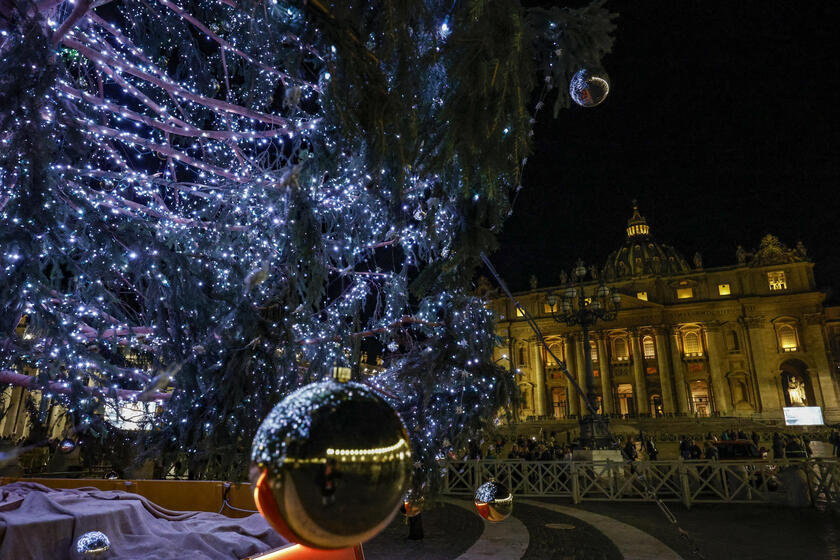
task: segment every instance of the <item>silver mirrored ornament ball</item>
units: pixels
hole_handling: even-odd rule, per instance
[[[111,546],[109,539],[105,534],[99,531],[91,531],[85,533],[78,538],[73,545],[71,557],[77,560],[90,559],[103,559],[109,557],[109,553]]]
[[[66,438],[59,443],[59,450],[64,453],[69,453],[73,451],[76,447],[76,442],[69,438]]]
[[[495,481],[491,480],[483,484],[477,489],[474,500],[475,506],[478,513],[482,518],[492,522],[499,522],[504,520],[512,513],[513,505],[513,496],[505,486]]]
[[[583,107],[595,107],[604,101],[608,95],[610,87],[609,79],[606,73],[601,70],[582,69],[574,74],[569,84],[569,93],[574,102]]]
[[[278,404],[265,419],[258,430],[253,442],[251,475],[258,509],[272,526],[287,539],[313,548],[330,549],[345,548],[367,541],[387,526],[402,503],[410,477],[412,464],[408,433],[396,411],[373,390],[359,383],[330,380],[309,385],[295,391]]]
[[[400,506],[400,512],[407,517],[415,517],[421,513],[425,504],[424,496],[418,496],[410,490],[405,496],[403,500],[403,505]]]

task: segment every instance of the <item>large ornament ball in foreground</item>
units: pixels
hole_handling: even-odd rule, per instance
[[[513,497],[506,487],[499,483],[491,480],[481,485],[477,490],[475,496],[475,504],[478,514],[483,518],[492,522],[499,522],[504,520],[512,513],[513,505]]]
[[[262,423],[253,441],[251,476],[256,504],[260,512],[279,533],[291,541],[315,548],[330,549],[350,547],[370,539],[387,526],[402,503],[412,466],[409,438],[405,426],[395,410],[371,389],[358,383],[329,380],[305,386],[289,395],[272,410]]]
[[[74,543],[71,553],[71,558],[80,560],[92,559],[96,558],[101,559],[108,557],[111,545],[107,536],[103,533],[99,531],[91,531],[83,534]]]
[[[571,97],[575,103],[583,107],[593,107],[598,105],[605,100],[609,92],[609,79],[606,72],[587,69],[582,69],[574,74],[569,84],[569,92]]]

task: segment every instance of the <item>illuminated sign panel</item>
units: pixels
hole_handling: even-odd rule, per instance
[[[784,407],[784,414],[786,425],[792,426],[795,425],[824,425],[821,407]]]

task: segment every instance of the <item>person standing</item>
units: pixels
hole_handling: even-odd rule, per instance
[[[785,446],[785,454],[787,458],[794,459],[805,459],[806,455],[805,451],[799,439],[794,436],[789,437]]]
[[[689,446],[689,454],[691,460],[698,460],[702,458],[702,452],[701,448],[697,445],[696,441],[692,439]]]
[[[638,452],[636,446],[633,436],[628,436],[628,439],[624,447],[624,453],[626,460],[633,462],[637,460],[638,456]]]
[[[784,443],[782,438],[778,432],[774,432],[772,440],[773,458],[776,460],[785,458],[785,448]]]
[[[648,456],[651,461],[656,461],[658,457],[658,450],[654,441],[653,437],[648,437],[646,444],[646,449]]]
[[[317,482],[320,486],[322,498],[322,505],[325,507],[335,503],[335,496],[337,479],[341,478],[341,474],[337,468],[337,461],[333,458],[329,458],[320,470],[317,478]]]
[[[708,439],[705,443],[705,451],[704,455],[706,460],[719,460],[719,452],[716,446]]]
[[[679,449],[680,455],[682,459],[690,459],[690,445],[686,436],[680,436]]]

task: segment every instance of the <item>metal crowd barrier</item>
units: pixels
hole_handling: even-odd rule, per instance
[[[575,503],[586,501],[653,501],[652,490],[662,501],[683,503],[686,507],[703,503],[760,503],[840,509],[840,459],[815,458],[805,460],[751,461],[679,460],[626,462],[487,460],[447,461],[443,463],[444,494],[472,495],[480,484],[492,478],[507,486],[514,495],[536,497],[553,497],[568,498]]]

